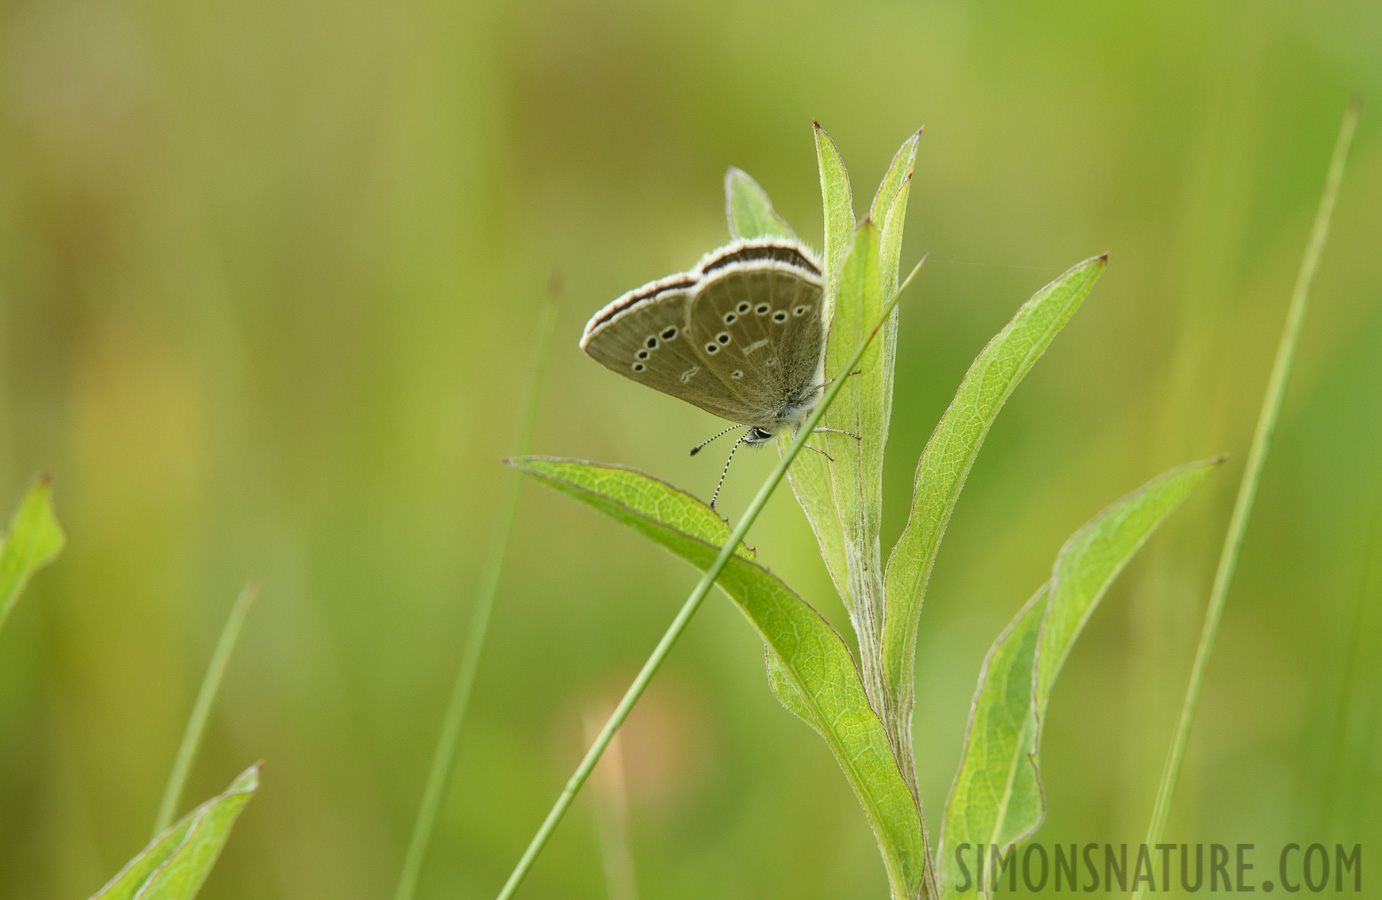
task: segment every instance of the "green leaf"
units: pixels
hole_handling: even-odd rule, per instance
[[[830,465],[822,455],[804,452],[795,462],[789,473],[789,479],[794,493],[816,535],[825,563],[843,603],[853,614],[854,600],[849,583],[845,538],[836,505]],[[818,123],[813,123],[819,165],[825,225],[824,242],[826,320],[832,323],[843,253],[852,245],[855,227],[849,178],[839,153],[829,135]],[[778,443],[779,453],[784,452],[794,438],[790,435],[782,435]],[[837,406],[846,399],[841,397],[836,400]]]
[[[1045,805],[1038,769],[1040,736],[1052,684],[1079,633],[1112,582],[1156,528],[1221,461],[1216,459],[1193,463],[1165,473],[1100,513],[1067,541],[1056,560],[1050,581],[1029,600],[992,646],[980,674],[960,768],[947,803],[939,860],[943,897],[959,896],[958,886],[965,882],[952,853],[963,844],[971,845],[964,858],[974,877],[975,847],[1006,849],[1036,830],[1044,817]]]
[[[40,568],[55,558],[65,544],[65,536],[53,512],[50,480],[46,474],[40,476],[24,497],[11,519],[8,530],[0,540],[0,626],[2,626],[30,577]]]
[[[826,417],[827,426],[850,433],[826,433],[823,443],[833,460],[829,468],[839,519],[843,532],[849,591],[852,596],[856,629],[860,632],[861,656],[867,659],[871,654],[863,648],[865,641],[876,650],[882,634],[883,605],[882,580],[877,547],[881,518],[882,459],[889,397],[885,398],[881,348],[877,342],[870,345],[853,375],[843,369],[847,358],[881,316],[883,301],[878,253],[878,226],[867,219],[855,231],[854,242],[842,265],[836,310],[828,338],[826,354],[826,377],[846,379]]]
[[[901,145],[875,196],[870,215],[881,227],[879,262],[885,301],[898,291],[900,258],[907,205],[920,135],[920,130]],[[881,393],[885,400],[883,411],[883,432],[886,436],[889,424],[896,351],[898,317],[895,311],[889,318],[880,336],[882,384]]]
[[[822,190],[825,232],[824,237],[824,261],[826,268],[826,320],[830,320],[834,301],[833,284],[844,254],[851,245],[855,223],[852,194],[848,174],[837,148],[827,132],[817,123],[813,123]]]
[[[752,177],[742,170],[731,167],[725,176],[726,209],[730,233],[737,238],[781,237],[795,239],[796,235],[789,225],[775,212],[767,194]]]
[[[886,230],[892,211],[896,206],[898,197],[910,180],[915,166],[915,160],[920,137],[922,133],[919,129],[897,151],[876,193],[870,208],[870,217]],[[900,211],[905,213],[905,197]],[[900,247],[900,230],[898,243]],[[901,224],[900,218],[896,224]]]
[[[870,707],[858,671],[844,642],[820,614],[769,571],[741,554],[731,558],[717,582],[754,626],[768,649],[770,682],[781,702],[823,735],[856,794],[877,837],[895,896],[914,897],[924,873],[926,854],[919,813],[894,757],[881,723]],[[527,457],[508,461],[512,465],[632,527],[703,570],[711,564],[731,532],[711,508],[669,484],[634,470],[573,460]]]
[[[197,894],[218,856],[241,809],[257,789],[259,768],[257,763],[238,776],[224,793],[210,799],[156,837],[105,886],[91,900],[187,900]]]
[[[836,506],[831,478],[829,461],[818,453],[802,452],[794,461],[788,473],[790,485],[817,538],[824,562],[840,597],[847,609],[853,614],[853,598],[849,588],[848,569],[845,559],[845,540]],[[785,453],[795,439],[792,434],[782,434],[778,440],[779,454]]]
[[[886,612],[883,642],[883,662],[887,683],[900,708],[910,710],[913,696],[916,634],[926,586],[942,538],[963,485],[989,429],[1006,400],[1082,302],[1105,267],[1107,257],[1100,256],[1078,264],[1038,292],[1021,307],[1010,322],[984,348],[969,369],[947,411],[937,425],[918,463],[910,518],[890,557],[886,575]]]

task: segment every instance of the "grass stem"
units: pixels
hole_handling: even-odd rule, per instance
[[[494,523],[489,552],[481,577],[475,605],[472,610],[464,648],[429,770],[424,790],[395,893],[395,900],[410,900],[414,897],[440,809],[449,785],[464,720],[490,623],[509,538],[516,515],[522,484],[520,472],[512,471],[507,476]],[[536,425],[541,383],[553,338],[558,308],[556,299],[548,299],[541,312],[529,370],[529,379],[515,450],[520,455],[530,451]]]
[[[1271,440],[1277,424],[1309,300],[1310,290],[1326,243],[1331,219],[1360,112],[1360,103],[1354,99],[1343,118],[1313,229],[1298,275],[1220,557],[1202,627],[1202,631],[1180,715],[1161,778],[1147,836],[1148,847],[1160,842],[1203,686],[1203,682],[1251,513]],[[1143,898],[1143,888],[1135,890],[1135,900]]]
[[[179,801],[184,790],[191,766],[201,742],[210,711],[247,614],[259,591],[258,584],[250,583],[244,586],[233,605],[213,653],[193,707],[166,786],[153,830],[155,837],[173,823]]]

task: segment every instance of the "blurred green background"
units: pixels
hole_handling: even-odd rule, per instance
[[[7,515],[35,471],[51,469],[69,548],[36,582],[0,635],[0,897],[85,898],[144,844],[201,673],[234,595],[248,578],[262,583],[185,800],[210,796],[257,758],[264,777],[203,897],[369,897],[391,896],[461,643],[516,424],[537,312],[554,277],[562,305],[535,451],[637,465],[708,497],[722,456],[686,456],[720,421],[613,375],[577,349],[584,319],[619,292],[681,268],[727,238],[720,179],[731,164],[752,172],[803,237],[821,243],[811,119],[829,128],[850,166],[860,210],[901,140],[924,123],[904,257],[932,256],[902,312],[884,543],[901,531],[917,456],[971,358],[1031,292],[1081,258],[1109,250],[1111,269],[997,422],[955,516],[922,617],[915,726],[928,825],[937,832],[983,651],[1039,583],[1067,534],[1108,503],[1170,465],[1228,450],[1234,458],[1158,535],[1107,598],[1056,688],[1044,745],[1049,841],[1141,841],[1250,433],[1341,115],[1352,91],[1366,96],[1364,117],[1171,820],[1169,840],[1280,843],[1344,840],[1379,849],[1382,556],[1364,589],[1369,530],[1382,496],[1382,7],[1374,2],[947,3],[321,2],[170,3],[30,0],[0,6],[0,497]],[[696,579],[689,567],[565,497],[527,486],[454,780],[422,887],[423,897],[492,897],[580,755],[582,719],[620,693]],[[659,898],[884,897],[887,885],[864,818],[823,744],[771,698],[757,639],[724,597],[712,597],[631,720],[624,752],[641,892]],[[781,490],[751,537],[763,559],[842,628],[845,622],[800,510]],[[521,896],[605,897],[590,797],[579,799]],[[771,451],[736,460],[721,508],[735,517],[771,466]],[[1343,689],[1361,602],[1363,663]]]

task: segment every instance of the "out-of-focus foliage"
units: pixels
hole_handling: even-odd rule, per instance
[[[931,254],[901,313],[882,540],[889,547],[903,527],[914,462],[969,363],[1020,302],[1075,259],[1110,250],[1109,272],[988,435],[933,573],[918,641],[916,734],[921,794],[933,821],[950,787],[980,662],[994,635],[1047,575],[1062,538],[1145,474],[1227,449],[1234,457],[1161,531],[1109,593],[1066,665],[1043,725],[1044,841],[1141,840],[1239,471],[1340,116],[1350,91],[1382,98],[1381,13],[1375,3],[1035,4],[248,3],[213,6],[60,1],[11,3],[0,12],[0,508],[13,509],[34,471],[52,469],[70,542],[0,631],[0,896],[87,897],[143,845],[227,597],[253,576],[264,590],[231,664],[188,795],[212,796],[249,757],[266,759],[266,787],[248,807],[201,897],[384,897],[392,890],[450,683],[520,402],[534,317],[555,275],[564,307],[535,450],[629,464],[710,495],[719,462],[685,453],[719,421],[594,366],[575,346],[584,318],[625,289],[687,266],[724,238],[723,176],[730,165],[751,172],[806,241],[821,235],[812,118],[829,127],[859,186],[877,183],[898,144],[923,123],[902,259]],[[1382,143],[1366,109],[1168,830],[1168,841],[1382,843],[1375,709],[1382,700],[1382,559],[1362,584],[1382,447]],[[886,894],[868,826],[829,753],[782,710],[763,682],[761,645],[729,603],[710,599],[631,720],[623,744],[638,880],[650,897],[827,897]],[[688,567],[562,497],[526,492],[455,778],[420,896],[492,896],[579,756],[582,719],[623,688],[696,578]],[[758,559],[813,601],[833,593],[807,522],[782,493],[751,536]],[[525,896],[603,897],[595,830],[582,799],[524,886]],[[735,516],[773,461],[742,454],[720,504]]]
[[[62,549],[65,537],[53,511],[51,486],[45,474],[26,493],[10,519],[8,528],[0,536],[0,626],[2,626],[28,581],[36,571],[51,562]]]

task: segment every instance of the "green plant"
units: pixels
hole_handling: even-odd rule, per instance
[[[255,589],[247,588],[236,602],[222,635],[197,700],[162,803],[153,840],[93,896],[92,900],[189,900],[197,894],[215,862],[242,807],[258,789],[258,763],[236,777],[226,791],[206,801],[175,823],[169,825],[219,683]],[[54,513],[50,481],[46,474],[40,475],[20,503],[0,541],[0,625],[2,625],[30,578],[59,554],[66,542],[65,535]]]
[[[945,861],[946,847],[1009,847],[1039,826],[1045,808],[1036,764],[1045,703],[1063,661],[1109,584],[1161,521],[1213,470],[1219,459],[1194,463],[1167,472],[1106,509],[1070,538],[1056,560],[1051,578],[1020,611],[991,648],[977,691],[961,768],[944,813],[940,854],[933,854],[917,792],[911,733],[917,627],[928,579],[949,519],[970,468],[998,411],[1090,291],[1107,260],[1099,256],[1078,264],[1034,295],[976,358],[919,460],[909,522],[884,567],[881,557],[882,463],[891,409],[897,302],[908,281],[898,279],[904,218],[920,132],[899,149],[864,219],[856,224],[848,174],[834,143],[818,124],[815,131],[825,213],[826,306],[830,324],[826,353],[827,392],[799,434],[781,441],[782,459],[734,530],[702,501],[654,477],[629,469],[574,460],[525,457],[511,464],[623,522],[706,572],[563,793],[500,895],[510,897],[561,815],[710,587],[716,583],[738,606],[765,642],[769,682],[780,702],[824,737],[859,800],[877,840],[894,898],[952,897],[964,877]],[[757,561],[741,541],[788,465],[792,487],[818,538],[820,549],[858,639],[857,661],[841,637],[813,607]],[[726,181],[730,230],[735,237],[792,234],[754,179],[732,169]],[[827,436],[827,454],[796,456],[806,436],[819,421],[863,439]]]

